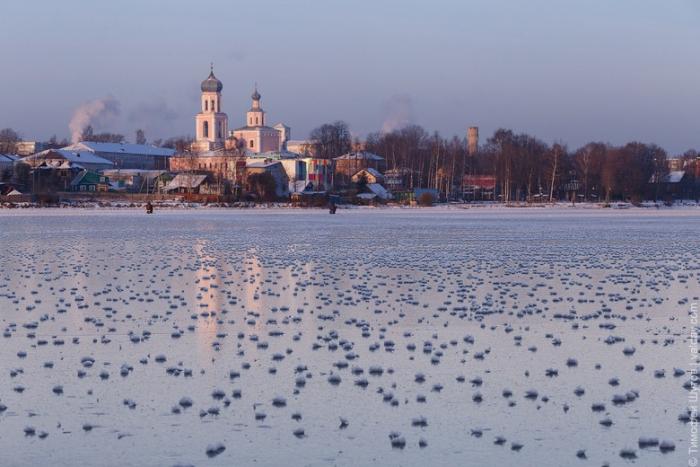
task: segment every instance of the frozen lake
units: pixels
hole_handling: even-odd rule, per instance
[[[324,210],[222,210],[158,211],[151,217],[139,211],[26,210],[0,213],[0,466],[334,465],[452,466],[457,465],[687,465],[689,425],[678,419],[688,406],[687,374],[677,370],[689,367],[689,311],[700,295],[700,214],[699,210],[405,210],[341,210],[333,217]],[[640,446],[640,438],[652,438],[647,446]]]

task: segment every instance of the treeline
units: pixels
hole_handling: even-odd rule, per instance
[[[310,146],[318,156],[326,158],[335,157],[360,146],[385,158],[387,170],[398,169],[408,174],[408,188],[435,188],[449,199],[461,198],[470,179],[466,176],[495,176],[496,198],[505,201],[521,201],[569,199],[574,196],[580,200],[604,200],[623,199],[628,200],[655,199],[660,196],[660,187],[668,173],[667,152],[657,145],[634,142],[619,146],[598,142],[592,142],[572,151],[563,143],[548,144],[533,136],[500,128],[473,154],[468,154],[466,138],[444,138],[436,132],[431,134],[421,127],[413,125],[388,133],[369,134],[363,146],[351,140],[349,128],[343,121],[323,125],[311,132]],[[682,157],[695,161],[698,155],[697,151],[689,150]]]

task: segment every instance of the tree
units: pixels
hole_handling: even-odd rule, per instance
[[[83,131],[81,135],[81,141],[91,142],[112,143],[123,143],[125,139],[124,135],[113,133],[106,132],[100,133],[94,133],[94,129],[91,125],[87,125]]]
[[[324,124],[311,131],[310,137],[316,157],[323,159],[333,159],[351,151],[352,147],[352,140],[348,124],[342,121],[336,121],[336,122]]]
[[[556,142],[553,146],[549,152],[549,158],[551,162],[552,171],[551,174],[551,182],[550,187],[549,202],[552,203],[554,198],[554,192],[555,182],[557,178],[558,174],[557,169],[559,168],[560,160],[566,152],[566,148],[560,144]]]
[[[17,143],[21,140],[21,138],[18,132],[11,128],[7,128],[0,130],[0,154],[15,154],[16,152]]]
[[[172,137],[167,139],[162,143],[162,147],[167,148],[174,149],[178,153],[183,153],[188,151],[193,141],[191,137],[187,136],[180,136],[178,137]]]
[[[147,139],[146,139],[144,130],[140,129],[136,129],[136,144],[143,145],[147,144]]]
[[[263,172],[261,173],[253,173],[248,176],[246,182],[248,192],[253,193],[261,200],[268,201],[273,201],[276,197],[276,182],[273,176],[268,172]]]

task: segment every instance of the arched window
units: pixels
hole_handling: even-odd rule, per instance
[[[255,120],[256,125],[258,125],[259,124],[258,117],[256,117]]]
[[[203,136],[204,138],[208,138],[209,136],[209,124],[206,120],[203,124]]]
[[[250,148],[253,148],[254,146],[254,140],[251,139],[250,142]]]
[[[205,103],[205,109],[203,110],[208,111],[208,101],[203,102]]]
[[[212,98],[210,107],[212,112],[215,110],[214,100]]]

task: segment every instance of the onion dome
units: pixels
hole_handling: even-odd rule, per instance
[[[215,76],[213,72],[213,65],[207,80],[202,81],[201,86],[201,92],[214,92],[218,93],[222,91],[223,87],[222,82],[218,80]]]

